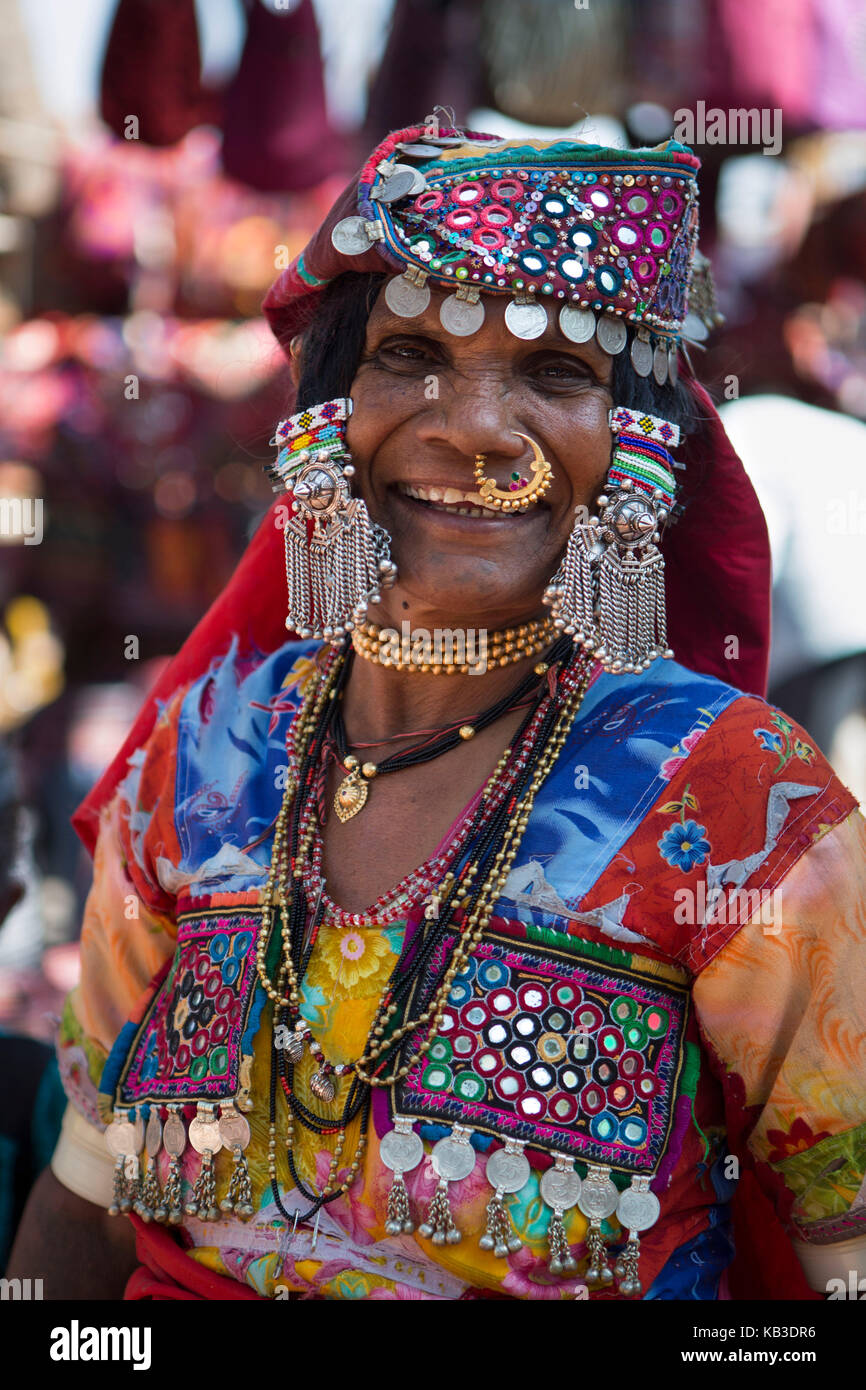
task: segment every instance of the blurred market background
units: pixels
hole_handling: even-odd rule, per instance
[[[285,369],[258,311],[272,277],[297,253],[363,155],[387,131],[451,107],[459,123],[504,134],[567,132],[598,143],[654,144],[672,133],[676,110],[755,108],[782,116],[781,150],[768,156],[758,146],[702,143],[702,248],[712,259],[725,323],[712,342],[692,349],[696,368],[717,398],[769,515],[776,573],[772,698],[805,724],[851,787],[866,801],[866,487],[866,9],[856,0],[340,0],[0,0],[0,812],[0,1027],[19,1067],[42,1076],[58,1006],[77,975],[76,939],[91,869],[68,818],[115,752],[151,682],[223,585],[271,497],[261,466],[286,395]],[[16,1153],[18,1183],[36,1156]]]

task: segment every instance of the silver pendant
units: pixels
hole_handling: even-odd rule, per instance
[[[379,1152],[382,1163],[392,1172],[402,1174],[416,1168],[424,1156],[423,1144],[419,1136],[411,1129],[412,1121],[406,1117],[395,1116],[395,1129],[384,1135],[380,1143]]]
[[[171,1158],[179,1158],[183,1154],[186,1147],[186,1132],[182,1118],[176,1111],[170,1110],[163,1129],[163,1146]]]
[[[468,1177],[475,1167],[476,1153],[469,1140],[470,1131],[468,1127],[455,1124],[451,1135],[439,1140],[434,1147],[431,1154],[432,1166],[439,1177],[447,1182],[458,1182]]]
[[[224,1110],[219,1121],[219,1131],[223,1146],[228,1150],[240,1149],[245,1150],[249,1145],[251,1134],[249,1122],[246,1118],[232,1107]]]
[[[216,1154],[222,1147],[222,1141],[219,1122],[216,1118],[213,1107],[199,1104],[196,1116],[189,1124],[189,1139],[192,1146],[199,1154],[209,1153]]]
[[[511,333],[520,340],[531,340],[543,335],[548,325],[547,311],[542,303],[512,299],[505,310],[505,323]]]
[[[470,1127],[454,1124],[451,1135],[437,1142],[431,1153],[432,1166],[439,1179],[436,1189],[430,1202],[425,1220],[418,1229],[420,1234],[437,1245],[458,1243],[461,1239],[461,1233],[454,1220],[448,1193],[449,1182],[459,1182],[468,1176],[475,1168],[476,1154],[469,1141]]]
[[[329,1073],[321,1069],[314,1073],[310,1080],[310,1089],[316,1097],[326,1103],[333,1102],[336,1093],[335,1086]]]
[[[603,315],[599,317],[596,334],[599,345],[610,355],[618,355],[626,345],[628,335],[626,325],[622,319],[607,315]]]
[[[361,216],[350,216],[339,221],[332,230],[331,237],[332,245],[342,254],[352,256],[362,254],[370,249],[372,243],[366,229],[369,221]]]
[[[152,1105],[145,1133],[145,1146],[149,1157],[154,1160],[162,1145],[162,1136],[163,1130],[157,1106]]]
[[[648,377],[652,371],[653,363],[653,351],[648,337],[639,333],[633,339],[630,351],[631,362],[636,373],[642,377]]]
[[[577,1203],[581,1193],[582,1181],[573,1166],[573,1161],[568,1155],[554,1154],[555,1166],[548,1168],[544,1173],[540,1181],[540,1193],[544,1202],[560,1215],[571,1208]]]
[[[479,1242],[481,1250],[491,1250],[496,1257],[503,1258],[522,1249],[522,1241],[515,1231],[503,1199],[506,1194],[512,1194],[521,1190],[529,1179],[531,1168],[523,1152],[524,1140],[506,1139],[504,1147],[491,1154],[486,1163],[486,1177],[494,1192],[487,1205],[486,1214],[486,1229]]]
[[[504,1193],[512,1194],[520,1191],[529,1179],[531,1171],[530,1164],[523,1151],[523,1142],[508,1140],[505,1147],[494,1152],[488,1159],[486,1166],[486,1177],[488,1182],[496,1191],[498,1195]]]
[[[478,331],[484,322],[485,310],[480,300],[472,302],[453,293],[442,302],[439,312],[440,321],[447,332],[459,337],[469,336]]]
[[[653,357],[653,375],[657,383],[661,386],[666,384],[668,372],[668,354],[666,348],[660,343],[656,348]]]
[[[116,1116],[112,1123],[105,1131],[105,1143],[110,1153],[116,1158],[122,1158],[129,1154],[135,1152],[135,1127],[131,1120],[125,1116]]]
[[[429,305],[431,296],[429,287],[425,284],[420,285],[409,279],[404,274],[389,280],[385,290],[385,301],[394,314],[404,318],[413,318],[423,313]]]
[[[669,379],[672,385],[676,386],[678,382],[678,351],[676,345],[672,345],[668,350],[668,373]]]
[[[582,1184],[577,1203],[581,1212],[594,1223],[599,1223],[613,1214],[617,1207],[619,1196],[618,1190],[609,1176],[609,1169],[599,1165],[590,1165],[585,1179]]]
[[[424,1155],[423,1143],[412,1129],[413,1120],[406,1116],[394,1115],[395,1128],[383,1137],[380,1143],[380,1157],[382,1162],[394,1175],[387,1201],[385,1228],[388,1235],[411,1234],[415,1228],[403,1175],[417,1167]]]
[[[304,1055],[305,1046],[306,1028],[302,1025],[299,1029],[297,1025],[294,1031],[290,1033],[283,1049],[287,1060],[292,1064],[298,1063]]]
[[[573,1273],[578,1265],[571,1251],[563,1219],[564,1213],[575,1205],[580,1195],[582,1185],[580,1177],[574,1168],[574,1161],[570,1156],[562,1153],[554,1153],[554,1167],[547,1169],[541,1178],[540,1189],[542,1200],[552,1209],[548,1229],[549,1259],[548,1268],[554,1276]]]
[[[594,312],[587,308],[580,308],[566,304],[561,308],[559,316],[559,326],[564,335],[571,341],[578,344],[589,341],[596,332],[596,320]]]
[[[622,1227],[633,1233],[646,1230],[655,1224],[660,1213],[659,1199],[649,1188],[649,1176],[633,1177],[631,1186],[620,1194],[616,1210],[617,1219]]]

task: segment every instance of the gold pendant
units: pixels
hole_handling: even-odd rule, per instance
[[[352,818],[360,812],[366,804],[369,792],[369,784],[368,779],[364,778],[357,769],[353,769],[341,782],[335,794],[334,801],[334,809],[340,821],[344,823]]]

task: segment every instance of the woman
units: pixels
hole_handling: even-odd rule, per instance
[[[862,1261],[864,1148],[862,818],[809,737],[760,699],[766,664],[769,569],[764,519],[705,393],[675,376],[685,308],[713,315],[695,269],[697,160],[680,144],[633,152],[417,128],[390,135],[268,298],[265,310],[291,357],[297,412],[276,429],[276,502],[225,593],[180,653],[112,769],[79,812],[79,829],[96,844],[94,882],[82,939],[83,977],[64,1018],[60,1050],[71,1104],[60,1145],[19,1240],[21,1272],[39,1255],[34,1223],[49,1213],[82,1278],[92,1259],[131,1297],[721,1298],[733,1250],[728,1204],[740,1167],[774,1297],[806,1297]],[[110,1238],[94,1203],[131,1215],[138,1258],[120,1234]],[[289,641],[273,582],[286,564]],[[665,585],[675,659],[666,645]]]

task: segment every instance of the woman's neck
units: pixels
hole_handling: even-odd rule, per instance
[[[433,660],[440,649],[457,656],[470,670],[448,674],[434,674],[381,665],[356,654],[343,699],[343,715],[349,744],[385,740],[418,730],[437,728],[466,721],[508,695],[542,659],[542,655],[532,654],[505,666],[491,664],[487,658],[496,633],[547,616],[537,610],[531,613],[489,616],[466,623],[434,612],[405,614],[401,620],[377,613],[369,619],[385,630],[394,644],[399,643],[403,661],[411,654],[413,642],[433,642]]]

